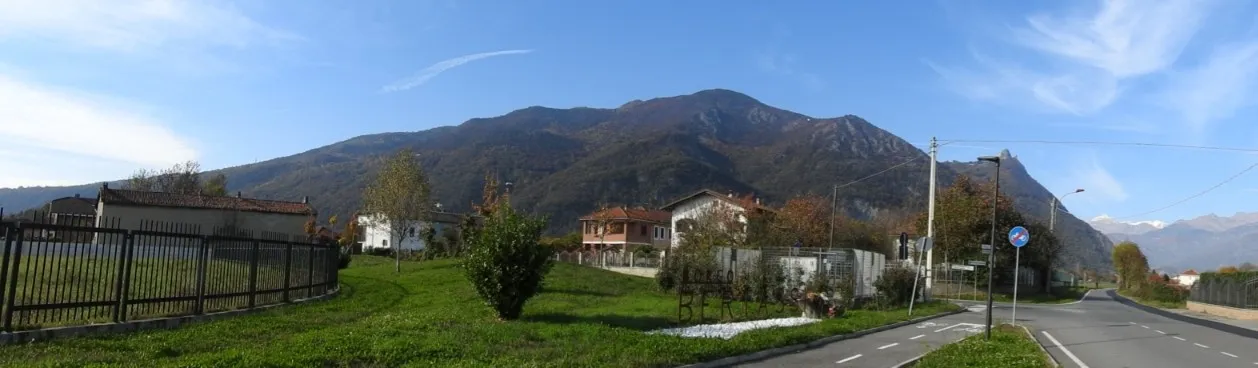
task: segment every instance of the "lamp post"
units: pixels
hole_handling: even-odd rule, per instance
[[[1051,209],[1049,227],[1049,233],[1055,235],[1054,228],[1055,230],[1055,220],[1058,209],[1057,209],[1061,199],[1073,194],[1084,192],[1086,190],[1079,188],[1058,197],[1053,197],[1051,201]],[[1055,272],[1050,268],[1047,273],[1049,279],[1045,284],[1045,292],[1050,292],[1052,284],[1051,278],[1052,278]]]
[[[987,264],[989,272],[988,278],[985,339],[990,341],[992,325],[992,314],[993,302],[992,293],[993,289],[994,259],[994,255],[996,248],[996,231],[999,191],[999,183],[1001,160],[1000,156],[983,156],[978,158],[979,161],[988,161],[996,164],[994,183],[995,183],[992,196],[991,237],[990,244],[992,249]]]

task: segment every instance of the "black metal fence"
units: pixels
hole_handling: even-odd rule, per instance
[[[1246,309],[1258,309],[1258,277],[1246,278],[1206,278],[1198,279],[1192,286],[1189,301]]]
[[[152,221],[143,222],[139,229],[120,229],[116,218],[69,223],[43,220],[0,222],[1,249],[0,258],[0,331],[9,332],[60,326],[82,325],[202,314],[279,304],[327,294],[337,286],[338,249],[333,245],[313,244],[306,236],[220,228],[205,233],[199,226]]]

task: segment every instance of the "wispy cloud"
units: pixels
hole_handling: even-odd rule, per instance
[[[62,45],[80,46],[104,50],[130,52],[169,48],[181,49],[207,47],[245,48],[258,45],[301,40],[301,36],[290,32],[268,27],[243,14],[232,6],[197,0],[178,1],[170,0],[114,0],[110,1],[74,0],[0,0],[0,38],[49,41]]]
[[[87,158],[92,164],[87,166],[112,163],[154,167],[197,158],[197,152],[189,141],[167,128],[163,122],[136,112],[130,106],[113,100],[64,89],[41,85],[0,74],[0,101],[6,101],[0,105],[0,141],[6,142],[6,152],[0,152],[9,159],[0,160],[0,170],[13,177],[5,180],[2,184],[23,178],[23,170],[29,176],[36,175],[31,172],[58,158],[72,157]],[[35,157],[21,158],[20,152],[39,152]],[[71,173],[59,173],[64,178]]]
[[[1186,46],[1197,34],[1213,7],[1213,1],[1172,0],[1136,3],[1124,0],[1097,1],[1098,7],[1074,9],[1061,15],[1037,14],[1025,18],[1021,25],[1009,27],[1005,41],[1023,52],[998,60],[977,51],[971,51],[976,66],[969,68],[943,66],[929,61],[928,66],[935,70],[954,91],[974,100],[1003,103],[1045,111],[1087,116],[1107,108],[1120,99],[1134,80],[1167,71],[1178,61]],[[1006,61],[1020,58],[1020,63]]]
[[[421,85],[435,77],[446,71],[477,60],[498,56],[518,54],[526,54],[535,51],[530,49],[523,49],[519,50],[507,50],[481,53],[462,56],[442,61],[429,66],[412,76],[394,82],[381,88],[381,92],[395,92],[407,90]]]
[[[816,90],[824,87],[824,83],[820,76],[814,73],[801,71],[796,68],[798,61],[798,56],[792,53],[783,53],[770,51],[758,54],[755,60],[757,67],[766,72],[792,78],[802,83],[809,88]],[[780,32],[790,32],[788,31],[777,31]]]
[[[1174,74],[1168,87],[1162,92],[1160,102],[1180,113],[1187,124],[1196,133],[1200,133],[1213,121],[1230,117],[1237,109],[1251,104],[1253,100],[1250,91],[1258,74],[1258,41],[1248,41],[1219,46],[1204,62],[1188,70]]]
[[[1124,187],[1102,164],[1095,155],[1072,166],[1072,171],[1064,177],[1065,181],[1058,180],[1060,185],[1069,188],[1084,188],[1087,192],[1087,202],[1121,202],[1126,200],[1129,196]]]

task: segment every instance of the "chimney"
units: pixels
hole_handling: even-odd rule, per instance
[[[307,196],[303,196],[302,203],[304,204],[308,204],[309,202],[309,197]]]
[[[106,182],[104,183],[102,183],[102,188],[105,189],[109,189],[108,183]]]
[[[733,191],[729,191],[727,195],[729,198],[733,198],[734,197],[734,193]]]
[[[236,197],[238,198],[242,198],[242,193],[239,191],[238,190]]]

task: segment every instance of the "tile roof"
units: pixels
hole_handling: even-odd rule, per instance
[[[594,220],[600,217],[600,215],[609,220],[633,220],[660,223],[670,223],[672,214],[668,211],[615,207],[601,211],[597,211],[589,215],[582,217],[581,220]]]
[[[1191,269],[1187,270],[1180,274],[1183,275],[1198,275],[1198,272],[1195,271]]]
[[[250,212],[303,215],[312,215],[316,214],[315,210],[307,203],[257,199],[227,196],[211,196],[113,189],[102,187],[99,196],[103,203],[109,205],[146,206],[226,210],[236,210]]]
[[[700,196],[705,195],[711,196],[733,205],[741,207],[742,205],[741,198],[737,196],[731,196],[728,194],[723,194],[710,189],[703,189],[696,192],[678,199],[661,207],[661,210],[670,210],[680,204]],[[770,212],[777,212],[773,209],[761,204],[756,204],[757,209]]]

